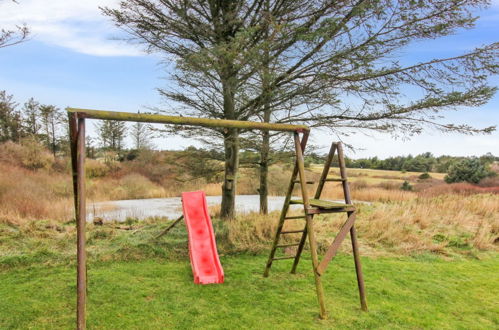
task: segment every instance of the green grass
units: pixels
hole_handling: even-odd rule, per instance
[[[499,327],[499,306],[496,301],[499,294],[499,254],[493,253],[481,259],[460,258],[449,260],[427,254],[418,257],[382,258],[363,258],[370,312],[360,312],[352,260],[350,256],[339,255],[323,277],[330,319],[317,320],[318,309],[309,259],[303,259],[297,275],[289,274],[290,261],[277,261],[269,278],[261,277],[266,256],[233,255],[221,257],[227,279],[224,284],[203,286],[193,284],[189,260],[165,260],[160,258],[138,261],[90,262],[88,270],[89,297],[88,304],[88,327],[92,329],[153,329],[176,328],[228,329],[247,328],[270,329],[307,328],[432,328],[491,329]],[[34,264],[30,266],[9,268],[0,272],[0,329],[59,328],[73,328],[75,320],[75,266]]]

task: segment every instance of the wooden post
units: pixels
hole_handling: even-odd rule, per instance
[[[324,165],[324,166],[314,197],[314,199],[320,199],[326,180],[329,174],[329,172],[334,156],[336,149],[336,144],[332,143],[328,156]]]
[[[78,196],[77,173],[77,145],[78,125],[76,115],[75,113],[68,113],[69,133],[70,146],[70,150],[72,169],[73,192],[74,194],[75,219],[77,219],[78,209]]]
[[[319,318],[323,319],[327,318],[327,316],[324,299],[324,294],[320,276],[317,271],[318,263],[318,259],[315,233],[313,227],[313,217],[309,212],[310,207],[305,174],[304,159],[300,141],[299,133],[295,131],[294,135],[296,158],[302,194],[303,203],[307,226],[307,228],[312,260],[313,270],[315,281],[317,294],[320,310]],[[303,138],[308,138],[308,132],[305,132]]]
[[[155,237],[155,239],[158,239],[166,234],[181,221],[184,217],[183,215],[172,222],[168,227]]]
[[[82,330],[86,328],[86,321],[85,317],[86,309],[86,258],[85,243],[86,210],[85,191],[85,122],[85,118],[78,118],[78,122],[76,148],[76,176],[77,188],[76,192],[77,208],[76,218],[77,234],[77,329]]]
[[[356,232],[355,225],[352,225],[351,230],[350,228],[351,241],[356,271],[361,307],[362,310],[366,311],[368,310],[367,305],[364,282],[363,278],[361,262],[358,247],[357,237]],[[342,178],[346,178],[346,167],[344,161],[342,144],[337,142],[337,147],[339,163],[340,173]],[[342,183],[345,197],[345,204],[352,204],[351,200],[349,187],[347,181],[343,179]],[[348,212],[348,216],[351,217],[353,212]]]

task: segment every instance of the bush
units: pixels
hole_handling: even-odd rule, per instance
[[[50,169],[54,162],[54,158],[45,148],[35,137],[26,137],[21,142],[23,149],[22,159],[21,160],[24,167],[32,170],[39,169]]]
[[[423,180],[430,179],[431,177],[429,173],[427,172],[424,173],[420,175],[419,174],[419,179]]]
[[[407,181],[404,181],[401,187],[402,190],[407,191],[411,191],[413,190],[413,186],[406,180]]]
[[[448,183],[467,182],[477,184],[478,182],[486,177],[491,176],[491,172],[481,163],[479,159],[475,158],[471,158],[469,159],[464,159],[454,164],[450,167],[448,175],[445,176],[444,180]]]
[[[96,160],[91,159],[87,159],[85,163],[85,169],[87,178],[96,178],[103,177],[109,174],[110,170],[108,166],[101,162]]]
[[[377,183],[377,187],[387,190],[395,190],[399,189],[400,186],[398,182],[392,181],[383,181],[378,184]]]

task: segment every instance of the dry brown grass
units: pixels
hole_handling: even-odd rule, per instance
[[[364,252],[376,254],[380,251],[406,254],[428,251],[447,253],[448,248],[497,250],[499,239],[499,197],[496,179],[490,179],[481,187],[468,184],[443,184],[437,179],[426,181],[416,186],[417,192],[400,191],[397,181],[386,180],[382,183],[370,181],[370,176],[380,176],[379,171],[354,171],[358,179],[351,185],[352,199],[360,201],[368,201],[374,204],[359,204],[358,230]],[[25,158],[32,150],[32,146],[5,144],[0,146],[0,222],[28,225],[35,220],[49,220],[59,222],[68,220],[73,216],[72,193],[68,162],[64,159],[45,161],[40,169],[26,169],[34,166],[32,161],[26,162]],[[127,168],[109,169],[97,161],[88,161],[87,192],[88,198],[95,201],[178,196],[184,191],[204,189],[208,195],[220,195],[221,183],[208,183],[203,179],[181,182],[163,176],[166,170],[158,170],[151,178]],[[243,215],[228,223],[227,241],[235,250],[256,252],[267,248],[273,238],[279,212],[266,216],[255,214]],[[328,215],[316,218],[319,246],[323,251],[344,221],[344,217]],[[284,195],[289,183],[290,168],[276,164],[270,170],[269,190],[271,195]],[[238,180],[238,194],[257,194],[258,178],[254,169],[243,169]],[[328,199],[343,199],[341,184],[328,183],[322,197]],[[303,228],[303,221],[290,222],[285,225],[290,229]],[[306,178],[317,181],[319,174],[308,171]],[[219,209],[213,207],[212,212],[215,216]],[[311,195],[315,189],[313,185],[309,187]],[[290,236],[285,240],[290,243],[294,238]]]
[[[354,201],[382,202],[405,201],[413,199],[417,197],[416,192],[405,191],[398,189],[397,190],[391,189],[390,190],[374,186],[364,186],[358,187],[352,184],[351,191],[351,196]],[[321,198],[328,199],[343,199],[344,197],[341,185],[334,185],[330,184],[325,187]]]
[[[360,216],[359,230],[367,243],[375,247],[379,244],[399,252],[426,251],[442,252],[447,246],[464,247],[473,247],[479,249],[497,249],[499,233],[499,195],[478,194],[469,196],[451,195],[443,195],[431,198],[420,198],[400,203],[392,203],[378,204]]]
[[[384,254],[411,254],[424,252],[449,253],[468,253],[470,249],[487,250],[498,250],[499,236],[499,195],[477,194],[468,196],[456,195],[445,195],[429,198],[421,198],[389,203],[375,203],[371,205],[358,205],[359,209],[357,226],[363,254],[375,255]],[[258,214],[241,215],[235,220],[228,223],[229,231],[228,240],[236,250],[257,252],[268,248],[275,232],[279,214],[273,213],[266,217]],[[316,217],[316,230],[319,249],[324,252],[345,220],[345,216],[336,214]],[[286,223],[286,229],[303,229],[304,222],[299,220]],[[350,251],[349,243],[345,242],[342,246],[342,251]],[[284,242],[292,242],[294,238],[287,234]],[[295,234],[294,240],[298,240],[300,234]]]
[[[154,198],[167,197],[167,191],[160,186],[152,182],[145,177],[139,174],[128,174],[120,178],[114,179],[115,178],[97,179],[91,180],[87,179],[87,188],[88,198],[98,201],[132,199],[147,198]]]
[[[467,183],[454,183],[450,184],[443,184],[432,186],[426,189],[421,190],[419,193],[420,196],[425,196],[429,197],[433,196],[437,196],[445,194],[451,194],[468,195],[489,193],[492,194],[499,194],[499,186],[486,186],[482,187],[474,185]]]
[[[44,219],[65,220],[69,218],[72,213],[71,203],[67,202],[71,192],[68,177],[61,175],[53,174],[50,176],[43,172],[34,172],[29,170],[11,166],[4,164],[0,164],[0,222],[18,224],[37,219]]]

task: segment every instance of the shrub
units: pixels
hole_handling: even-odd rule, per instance
[[[19,144],[9,141],[0,145],[0,162],[16,166],[19,166],[33,170],[38,169],[51,169],[54,163],[54,158],[38,140],[34,137],[26,137]]]
[[[404,181],[401,187],[402,190],[407,191],[411,191],[413,190],[413,186],[406,180],[407,181]]]
[[[103,163],[99,161],[91,159],[87,159],[85,163],[85,169],[87,178],[94,178],[103,177],[109,174],[110,170],[108,166],[107,166]]]
[[[470,158],[468,159],[464,159],[456,163],[450,167],[448,175],[446,175],[444,179],[446,183],[467,182],[477,184],[479,181],[488,176],[491,176],[491,172],[487,170],[485,166],[481,163],[479,159],[475,158]]]
[[[429,173],[428,172],[424,172],[426,173],[422,173],[421,176],[420,174],[418,178],[422,180],[430,179],[431,177]]]
[[[54,159],[52,155],[46,151],[45,147],[34,137],[27,137],[21,141],[21,145],[25,148],[23,148],[22,162],[23,166],[29,169],[40,169],[42,168],[47,169],[51,168],[54,162]]]
[[[387,190],[395,190],[399,189],[400,186],[398,182],[392,181],[382,181],[376,186],[378,187]]]

